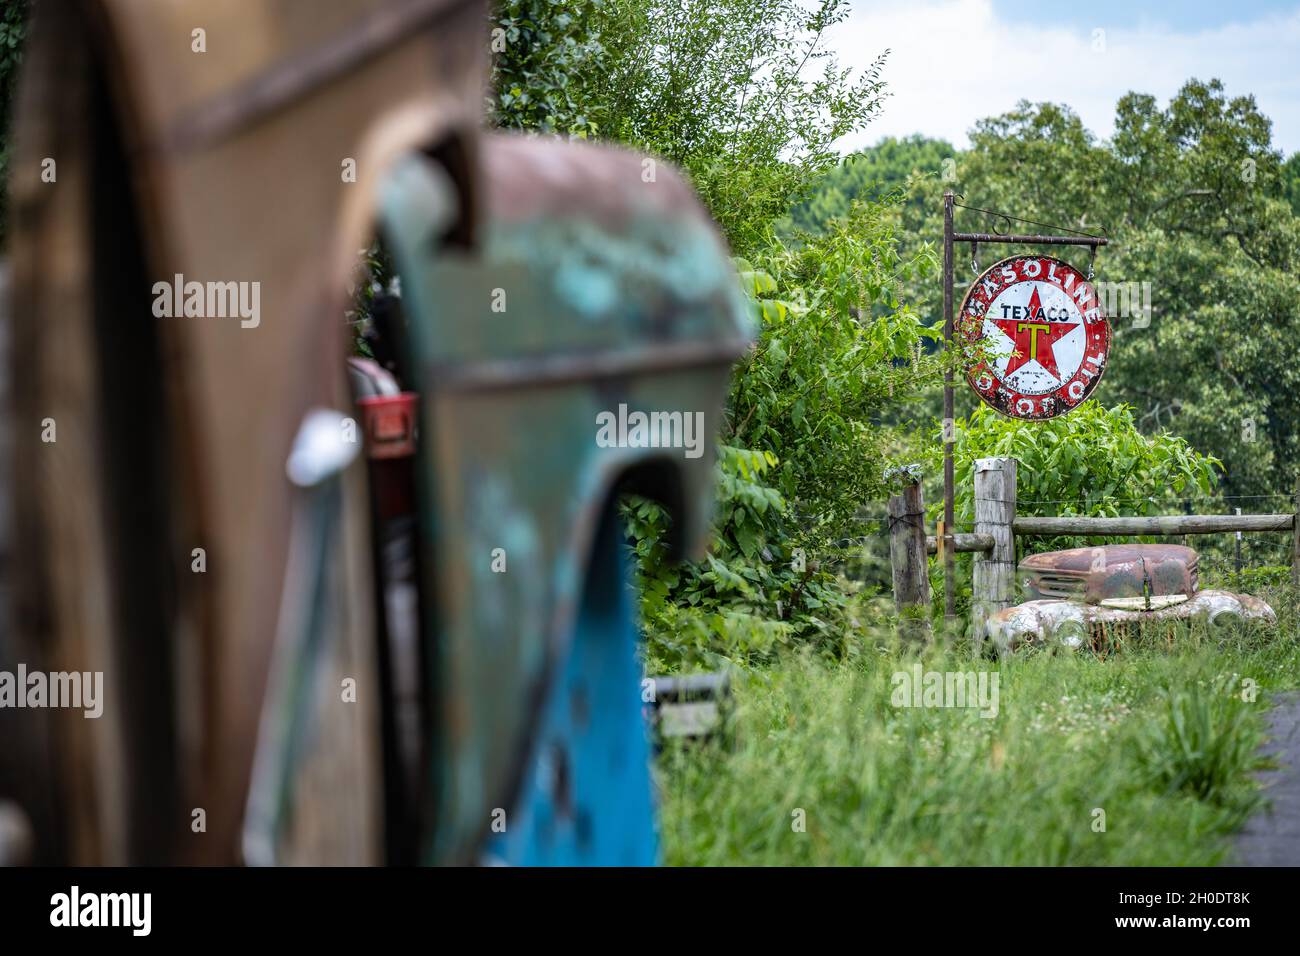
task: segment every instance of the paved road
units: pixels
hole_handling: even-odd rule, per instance
[[[1269,715],[1270,737],[1264,751],[1275,758],[1279,768],[1260,775],[1272,806],[1251,818],[1236,839],[1235,848],[1236,863],[1249,866],[1300,866],[1300,694],[1282,695]]]

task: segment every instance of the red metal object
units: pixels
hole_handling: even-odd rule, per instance
[[[404,392],[395,395],[377,395],[357,398],[356,403],[361,414],[366,453],[370,462],[369,471],[378,517],[384,522],[414,513],[414,459],[417,437],[416,421],[418,393]]]
[[[1145,596],[1192,595],[1197,591],[1198,569],[1198,552],[1187,546],[1160,544],[1123,544],[1080,548],[1037,554],[1024,559],[1018,567],[1028,599],[1070,599],[1098,605],[1102,600]]]
[[[1048,419],[1067,412],[1089,397],[1104,372],[1110,344],[1110,327],[1092,284],[1072,265],[1049,256],[1022,255],[1005,258],[989,267],[971,286],[963,301],[958,321],[965,343],[978,349],[977,362],[967,370],[968,383],[985,402],[1003,414],[1022,419]]]
[[[364,397],[356,400],[362,416],[367,456],[372,459],[386,459],[410,457],[414,454],[416,445],[416,411],[419,396],[413,392],[404,392],[397,395]]]

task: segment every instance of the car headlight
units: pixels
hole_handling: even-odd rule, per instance
[[[1075,650],[1084,646],[1088,641],[1088,632],[1083,622],[1076,620],[1067,620],[1058,625],[1054,632],[1054,636],[1059,644],[1071,650]]]

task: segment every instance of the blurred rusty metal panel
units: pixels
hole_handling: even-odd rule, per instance
[[[353,70],[439,18],[465,5],[463,0],[391,0],[343,28],[317,46],[310,47],[288,59],[276,62],[228,91],[213,96],[180,119],[164,137],[166,148],[179,151],[201,148],[318,90],[322,85],[345,77]]]
[[[12,560],[11,546],[12,502],[11,474],[12,464],[12,433],[13,421],[10,390],[10,337],[11,333],[9,313],[10,271],[7,259],[0,255],[0,667],[10,659],[6,652],[7,642],[12,626],[9,616],[8,587],[9,583],[7,571]]]
[[[399,155],[449,142],[471,157],[481,115],[486,59],[483,0],[436,4],[411,0],[231,0],[49,0],[36,5],[16,117],[11,201],[14,284],[13,347],[22,354],[18,420],[57,417],[59,442],[45,447],[34,430],[19,433],[16,546],[26,557],[15,585],[18,639],[30,659],[105,672],[106,681],[162,685],[156,696],[112,690],[113,708],[98,722],[48,717],[54,766],[40,775],[68,806],[36,822],[38,858],[74,862],[237,862],[238,837],[284,572],[293,492],[283,473],[296,424],[313,405],[347,407],[343,336],[329,317],[342,315],[356,250],[368,240],[378,180]],[[199,281],[258,282],[261,318],[256,328],[218,319],[156,319],[149,315],[149,284],[179,276]],[[368,555],[344,552],[345,645],[361,667],[374,640]],[[334,821],[359,832],[353,847],[375,846],[376,807],[359,812],[340,798]],[[168,500],[120,491],[134,478],[121,465],[128,447],[151,456],[146,475]],[[110,411],[118,384],[131,393],[157,393],[129,432],[125,411]],[[372,732],[361,725],[347,744],[354,771],[373,774]],[[156,821],[188,806],[207,810],[207,833],[191,833],[187,814],[163,828]],[[180,153],[166,147],[194,114],[208,118]],[[129,211],[134,228],[108,229],[112,201]],[[42,157],[58,157],[58,189],[40,181]],[[232,124],[218,105],[242,96],[248,107]],[[204,547],[210,572],[190,573],[190,551]],[[366,501],[352,489],[344,511],[366,516]],[[342,181],[340,162],[355,159],[357,182]],[[206,30],[206,51],[192,51],[192,30]],[[146,612],[154,614],[145,636],[131,622]],[[472,195],[472,162],[457,186]],[[123,560],[134,548],[148,555],[143,564]],[[345,862],[373,862],[375,850],[366,850]],[[150,347],[135,355],[125,345],[138,339]]]
[[[618,488],[628,486],[665,502],[671,511],[675,554],[702,552],[712,507],[713,446],[733,362],[749,342],[748,313],[726,251],[698,201],[675,173],[661,165],[647,181],[643,159],[624,150],[495,135],[484,142],[486,212],[480,246],[433,253],[447,188],[439,168],[417,156],[398,167],[384,192],[383,219],[403,280],[423,407],[421,540],[425,553],[425,633],[434,701],[427,862],[475,862],[485,853],[504,862],[648,863],[655,854],[648,816],[618,807],[648,807],[649,783],[630,608],[620,597],[619,535],[606,530]],[[700,413],[707,427],[699,457],[687,457],[681,449],[599,446],[596,416],[622,408]],[[521,831],[492,832],[495,812],[522,812]],[[575,719],[574,687],[594,710],[585,721]],[[496,547],[507,555],[508,573],[491,570]]]

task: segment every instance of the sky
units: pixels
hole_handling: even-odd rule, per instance
[[[1067,103],[1093,132],[1104,138],[1112,133],[1115,103],[1127,91],[1151,93],[1164,106],[1188,78],[1223,80],[1228,96],[1253,94],[1261,111],[1273,121],[1273,144],[1287,155],[1300,150],[1300,0],[1183,0],[1040,0],[1031,4],[1000,0],[853,0],[853,14],[826,38],[843,66],[864,66],[887,47],[891,51],[882,74],[891,95],[867,129],[838,143],[843,152],[869,145],[886,136],[903,136],[916,132],[967,147],[967,132],[978,119],[1008,111],[1021,99]]]

